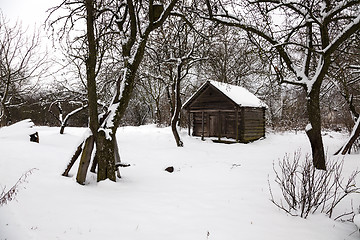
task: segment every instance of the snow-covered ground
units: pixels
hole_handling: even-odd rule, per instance
[[[88,175],[87,185],[81,187],[75,180],[77,165],[74,166],[69,177],[60,176],[85,129],[79,128],[66,128],[64,135],[58,134],[59,128],[35,127],[40,136],[40,144],[29,142],[27,136],[0,134],[0,186],[10,188],[23,173],[32,168],[37,168],[20,187],[16,200],[0,207],[0,239],[14,240],[23,239],[35,239],[48,240],[55,239],[74,240],[111,239],[140,240],[150,239],[159,240],[216,240],[263,239],[272,240],[287,239],[298,240],[309,239],[320,240],[359,239],[359,233],[354,223],[334,221],[321,214],[312,215],[307,219],[289,216],[271,203],[268,187],[268,178],[272,184],[275,199],[281,197],[274,182],[273,165],[287,153],[292,153],[301,147],[303,155],[310,151],[309,143],[304,133],[269,133],[266,139],[249,144],[220,144],[187,136],[185,131],[181,132],[185,147],[177,149],[169,128],[158,128],[152,126],[126,127],[118,129],[118,137],[121,156],[123,161],[130,163],[132,167],[120,169],[123,177],[115,183],[108,181],[97,183],[95,175]],[[326,133],[324,139],[328,152],[333,153],[347,137],[338,133]],[[345,156],[344,174],[348,174],[359,165],[360,155]],[[337,214],[343,213],[351,208],[350,201],[340,205]],[[360,195],[353,195],[353,208],[360,206]],[[169,166],[174,166],[175,170],[172,174],[163,170]]]

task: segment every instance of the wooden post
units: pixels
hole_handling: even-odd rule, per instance
[[[246,141],[245,136],[246,131],[245,128],[245,119],[244,121],[245,115],[245,109],[246,108],[242,107],[240,109],[240,133],[241,131],[240,137],[240,141]]]
[[[219,110],[218,113],[218,139],[220,142],[221,138],[221,133],[222,129],[221,124],[221,114]]]
[[[191,121],[190,112],[188,109],[187,113],[188,111],[188,134],[190,137],[190,133],[191,129],[190,131],[191,125]]]
[[[264,107],[262,108],[263,114],[262,113],[263,120],[262,118],[263,122],[262,120],[263,124],[263,137],[265,137],[265,112],[266,108]]]
[[[93,147],[94,149],[94,138],[95,137],[91,136],[90,137],[86,139],[83,149],[82,155],[80,160],[79,167],[76,180],[79,184],[84,185],[85,183],[88,167],[90,163],[92,152]]]
[[[236,142],[239,142],[239,131],[238,133],[239,129],[239,120],[238,122],[239,115],[238,113],[239,111],[237,106],[235,109],[235,124],[236,138]]]
[[[202,111],[202,129],[201,140],[204,140],[204,111]]]
[[[210,137],[210,113],[208,113],[207,116],[207,129],[208,137]]]

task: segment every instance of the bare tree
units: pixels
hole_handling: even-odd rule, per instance
[[[194,16],[186,16],[181,13],[184,9],[179,8],[180,10],[173,14],[177,17],[171,19],[154,34],[151,48],[148,48],[148,54],[150,58],[154,60],[152,66],[155,71],[152,71],[153,78],[159,82],[160,86],[159,93],[166,97],[170,109],[169,114],[170,120],[170,124],[177,146],[182,148],[183,144],[177,129],[180,117],[182,102],[186,86],[195,73],[194,67],[203,60],[204,49],[206,38],[196,29],[202,29],[205,25],[204,20],[198,19],[193,19]],[[159,104],[159,94],[156,100]]]
[[[176,4],[177,0],[172,0],[163,5],[155,4],[152,0],[146,3],[131,0],[123,1],[101,1],[87,0],[83,2],[65,0],[62,4],[54,9],[65,8],[69,8],[69,15],[64,17],[67,27],[73,28],[71,21],[79,16],[86,22],[84,46],[87,52],[85,61],[86,65],[86,76],[89,110],[89,127],[91,131],[91,136],[87,138],[82,149],[82,154],[77,179],[80,184],[84,184],[88,167],[94,150],[94,144],[96,141],[96,150],[94,160],[97,166],[97,181],[108,179],[116,181],[115,171],[117,166],[120,162],[120,158],[116,138],[116,131],[124,114],[128,104],[134,87],[134,83],[137,71],[143,58],[146,45],[150,35],[154,30],[163,24]],[[114,93],[106,111],[99,116],[97,106],[97,73],[103,68],[102,59],[98,54],[98,50],[105,44],[111,44],[111,51],[104,54],[114,55],[121,63],[121,71],[115,75]]]
[[[352,150],[358,150],[360,147],[359,139],[360,135],[360,108],[359,110],[360,93],[359,89],[360,85],[360,75],[358,69],[359,59],[360,49],[359,51],[360,43],[360,37],[359,33],[353,37],[350,45],[347,47],[342,55],[336,59],[336,64],[334,67],[334,73],[332,77],[332,81],[334,85],[338,88],[342,96],[346,103],[346,109],[350,114],[352,120],[350,128],[350,136],[339,150],[335,154],[341,153],[342,154],[350,154]]]
[[[60,134],[64,134],[65,129],[68,124],[69,120],[77,114],[86,109],[88,106],[87,104],[81,101],[71,101],[69,102],[63,99],[58,99],[50,103],[48,110],[51,115],[57,120],[60,125]],[[73,105],[77,105],[78,106],[71,111],[66,114],[63,110],[63,106],[62,106],[65,102],[69,103]],[[53,108],[57,108],[57,113],[54,113]]]
[[[45,73],[46,54],[41,54],[40,49],[40,42],[39,35],[36,31],[33,35],[27,33],[19,22],[12,24],[6,19],[2,12],[0,12],[0,126],[5,125],[10,119],[8,115],[9,113],[9,108],[21,104],[21,99],[25,94],[34,93],[36,88],[36,84],[40,76]],[[15,105],[13,100],[17,100]]]
[[[212,26],[208,32],[209,37],[208,44],[210,45],[208,54],[208,58],[204,65],[207,71],[205,73],[209,78],[216,81],[223,82],[248,88],[251,88],[256,85],[258,79],[263,76],[264,64],[259,57],[263,50],[259,48],[248,39],[246,33],[240,32],[236,29],[223,25],[216,26]],[[262,54],[263,58],[267,58],[267,54],[263,52]]]
[[[360,1],[356,0],[337,1],[325,0],[304,0],[293,2],[277,0],[245,1],[241,2],[231,1],[227,2],[220,0],[205,0],[207,8],[207,18],[215,22],[235,27],[263,39],[272,46],[279,56],[279,61],[275,69],[274,69],[283,83],[301,86],[306,93],[308,121],[306,132],[311,144],[313,163],[317,169],[326,169],[324,149],[321,134],[320,96],[322,84],[332,63],[332,59],[336,51],[342,48],[343,44],[360,28],[360,16],[359,11]],[[282,20],[276,22],[271,16],[281,16]]]

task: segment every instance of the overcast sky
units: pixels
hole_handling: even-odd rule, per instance
[[[43,24],[47,16],[46,10],[51,7],[56,5],[56,4],[61,2],[61,0],[0,0],[0,8],[7,19],[13,21],[19,20],[23,22],[23,26],[28,26],[28,25],[32,26],[36,23],[37,27]]]
[[[2,12],[6,19],[10,21],[10,27],[17,21],[21,21],[23,29],[27,31],[25,32],[30,35],[35,30],[41,30],[40,35],[40,47],[36,50],[41,54],[45,53],[43,52],[48,52],[48,59],[54,58],[54,56],[58,54],[53,47],[52,42],[44,28],[43,25],[48,15],[47,10],[51,7],[53,7],[61,3],[64,0],[0,0],[0,8]],[[49,72],[55,72],[59,67],[54,63],[48,71]],[[55,73],[53,77],[46,76],[43,80],[51,82],[56,75]]]

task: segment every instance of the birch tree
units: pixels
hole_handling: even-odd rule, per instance
[[[335,1],[329,0],[299,0],[295,1],[279,0],[260,0],[239,2],[218,0],[205,0],[206,7],[202,14],[207,18],[218,23],[238,28],[254,36],[261,38],[271,45],[273,51],[279,55],[279,62],[274,70],[283,83],[301,86],[306,94],[306,103],[308,119],[308,125],[305,129],[311,145],[313,164],[318,169],[326,170],[324,149],[321,134],[320,97],[322,84],[327,75],[334,56],[343,45],[360,27],[360,0],[352,0]]]

